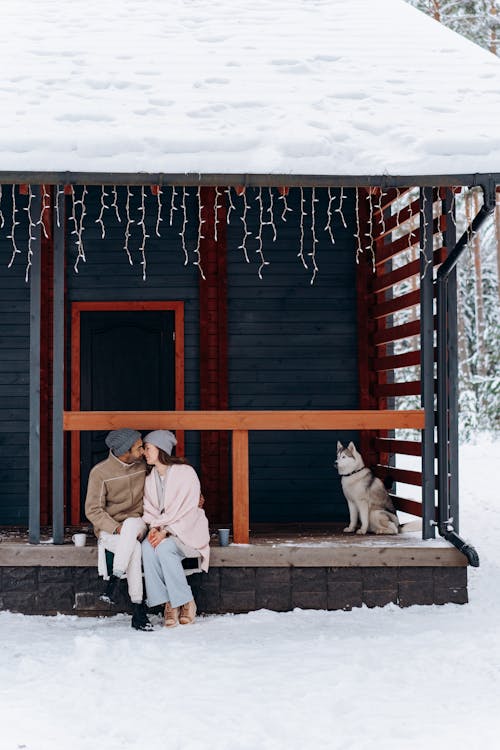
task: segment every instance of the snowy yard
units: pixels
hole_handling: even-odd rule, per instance
[[[461,448],[461,534],[473,543],[481,557],[481,568],[469,570],[470,604],[407,608],[359,609],[351,612],[301,611],[280,614],[266,611],[236,616],[201,617],[193,626],[166,631],[157,620],[155,633],[133,632],[126,616],[99,620],[70,617],[30,617],[7,613],[0,614],[1,750],[108,750],[160,747],[184,750],[294,749],[323,748],[395,748],[402,750],[466,747],[487,750],[498,747],[500,720],[499,554],[500,521],[496,511],[500,476],[500,443],[485,442]]]

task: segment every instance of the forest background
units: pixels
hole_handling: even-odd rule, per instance
[[[477,431],[500,432],[500,193],[497,188],[495,213],[486,223],[478,234],[472,237],[458,267],[459,388],[460,435],[462,439],[471,439]],[[412,5],[495,55],[500,56],[500,0],[406,0]],[[458,236],[463,232],[480,208],[482,198],[481,189],[470,189],[457,194],[455,203],[457,231]],[[492,137],[498,134],[499,123],[491,123]],[[408,403],[405,407],[416,406]]]

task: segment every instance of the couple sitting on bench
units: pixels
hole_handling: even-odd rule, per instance
[[[209,557],[209,530],[197,473],[182,459],[171,455],[177,440],[169,430],[155,430],[142,438],[138,431],[125,428],[109,432],[105,441],[110,451],[108,458],[95,466],[90,472],[85,508],[87,518],[93,525],[98,541],[98,573],[108,580],[105,598],[113,603],[118,581],[126,575],[133,610],[131,626],[138,630],[153,630],[147,615],[144,599],[142,571],[143,564],[148,607],[164,606],[164,623],[166,627],[192,623],[196,615],[196,606],[191,588],[187,581],[183,560],[198,557],[200,570],[208,571]],[[106,553],[113,553],[112,570],[108,572]]]

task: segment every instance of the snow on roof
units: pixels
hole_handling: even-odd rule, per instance
[[[500,60],[399,0],[138,0],[22,0],[2,0],[0,54],[0,171],[44,171],[252,173],[355,175],[456,174],[462,172],[500,172]]]

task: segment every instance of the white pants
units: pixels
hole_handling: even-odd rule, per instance
[[[143,599],[143,589],[141,559],[141,545],[137,537],[142,535],[146,530],[146,526],[141,518],[128,518],[121,525],[120,534],[111,534],[104,531],[100,531],[99,542],[104,548],[114,553],[113,574],[120,578],[126,574],[130,599],[134,603],[141,603]]]

